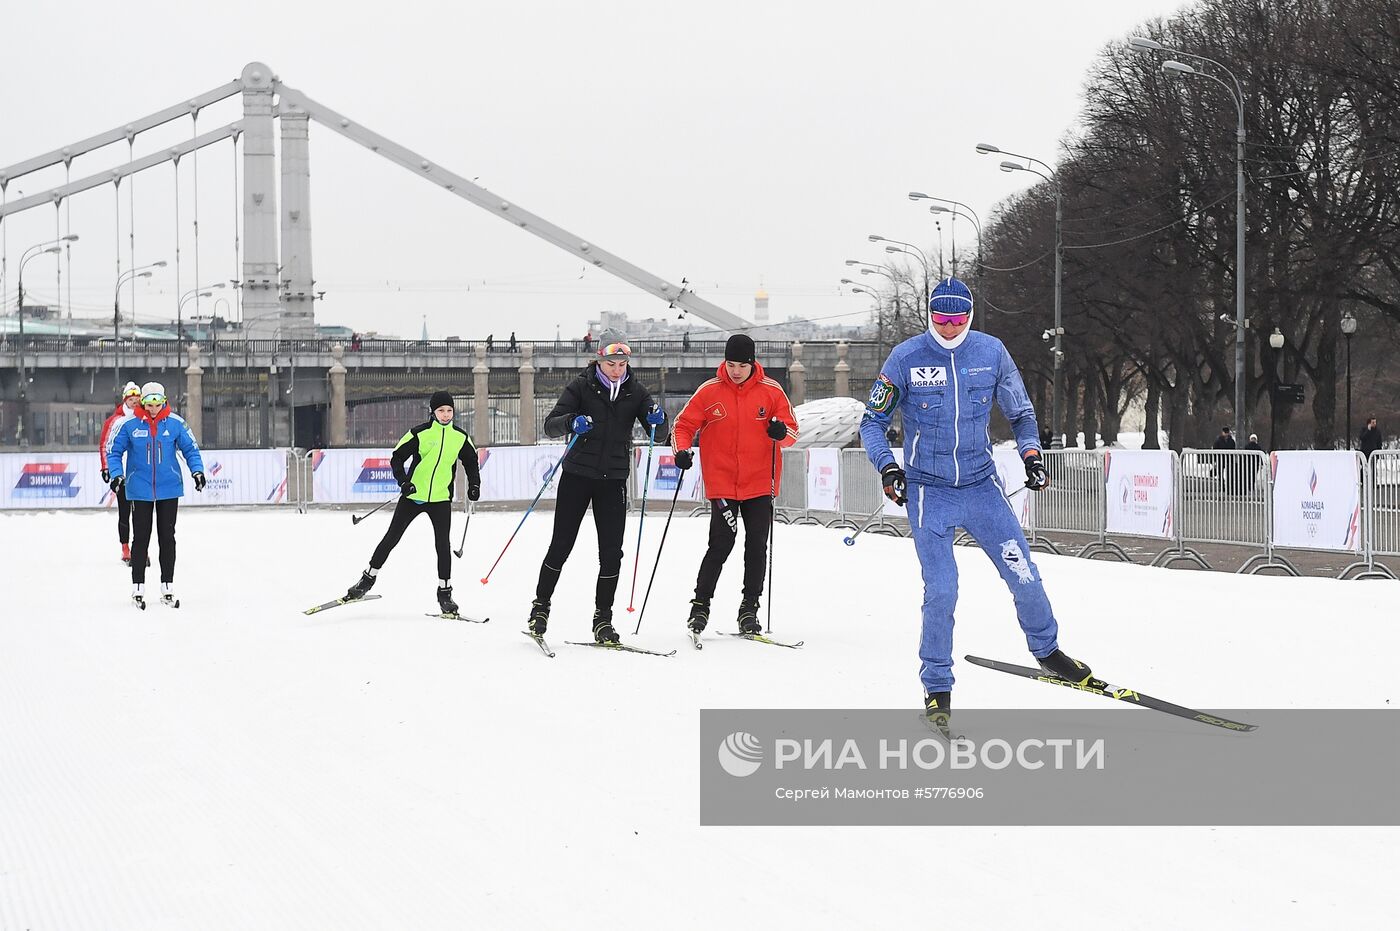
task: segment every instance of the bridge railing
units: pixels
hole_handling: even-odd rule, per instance
[[[528,344],[536,354],[571,355],[595,353],[599,347],[596,340],[586,345],[583,340],[518,341],[513,349],[508,341],[494,340],[488,350],[485,339],[451,339],[429,340],[362,338],[256,339],[199,334],[181,341],[171,338],[116,339],[110,336],[25,336],[22,345],[25,352],[32,354],[57,354],[78,351],[153,353],[178,351],[181,345],[198,344],[202,353],[261,355],[296,353],[330,354],[333,347],[340,345],[346,354],[381,355],[397,354],[474,355],[479,346],[493,355],[517,353]],[[666,339],[633,339],[629,344],[635,356],[682,353],[712,353],[723,349],[724,337],[718,335],[688,340]],[[758,340],[755,345],[759,358],[786,358],[789,342],[776,340]],[[0,339],[0,353],[18,352],[22,344],[16,334],[9,334]]]

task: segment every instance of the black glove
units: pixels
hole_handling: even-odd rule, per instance
[[[1025,487],[1033,491],[1041,491],[1048,487],[1050,483],[1047,471],[1041,455],[1037,452],[1033,452],[1024,457],[1024,465],[1027,477]]]
[[[120,493],[125,483],[124,477],[119,475],[120,476],[111,477],[108,483],[110,488],[113,493]]]
[[[784,439],[788,436],[788,430],[786,425],[776,417],[772,417],[767,426],[767,434],[773,441],[780,441]]]
[[[100,472],[101,478],[104,484],[110,483],[110,474],[107,468],[103,467]]]
[[[202,492],[206,485],[206,477],[202,471],[197,471],[192,473],[192,477],[194,486],[196,492]]]
[[[885,496],[899,506],[903,506],[907,500],[907,485],[905,472],[899,465],[892,463],[881,471],[883,489]]]
[[[687,470],[693,466],[694,462],[693,452],[689,449],[683,449],[675,452],[674,459],[676,466],[683,471]]]
[[[469,483],[467,490],[467,496],[470,501],[476,501],[480,499],[481,490],[481,486],[479,482]]]
[[[405,481],[401,486],[401,492],[404,497],[410,496],[417,492],[416,487],[412,481]]]

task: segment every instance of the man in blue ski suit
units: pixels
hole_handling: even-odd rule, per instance
[[[926,718],[946,731],[952,684],[952,638],[958,576],[952,548],[956,527],[964,527],[993,562],[1013,596],[1018,619],[1032,654],[1047,671],[1078,683],[1090,678],[1090,668],[1058,650],[1056,621],[1026,540],[996,474],[988,428],[994,400],[1011,424],[1027,475],[1026,487],[1039,492],[1050,484],[1040,452],[1036,417],[1019,372],[1001,340],[970,329],[974,301],[966,284],[953,277],[937,283],[929,302],[929,330],[894,347],[874,385],[861,424],[862,441],[871,462],[880,472],[886,497],[906,507],[924,582],[920,654]],[[903,467],[896,461],[886,435],[896,410],[903,412]]]

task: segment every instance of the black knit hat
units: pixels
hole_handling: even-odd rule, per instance
[[[734,334],[727,339],[725,350],[725,361],[753,364],[755,360],[755,345],[753,339],[745,334]]]
[[[444,406],[455,407],[455,402],[451,393],[444,390],[439,390],[432,394],[429,404],[430,411],[435,411],[440,407]]]

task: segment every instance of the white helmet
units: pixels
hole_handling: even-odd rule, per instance
[[[153,403],[163,403],[167,400],[165,389],[162,383],[152,381],[144,384],[140,390],[142,404]]]

